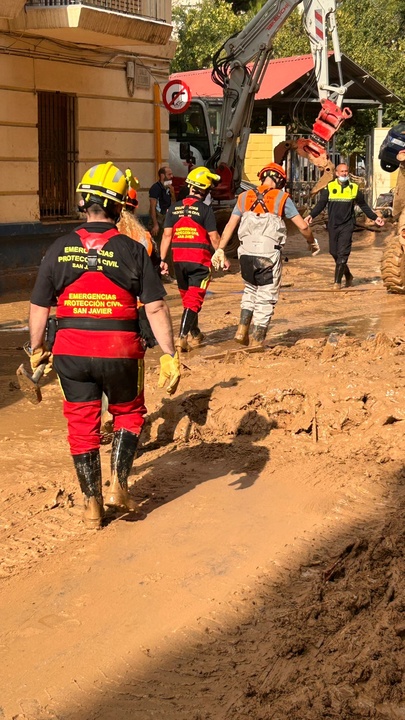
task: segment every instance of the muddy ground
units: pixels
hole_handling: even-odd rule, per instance
[[[43,401],[37,407],[24,400],[16,384],[15,369],[23,360],[22,344],[27,338],[27,293],[16,288],[0,304],[1,406],[0,546],[1,666],[0,718],[11,720],[320,720],[324,718],[397,720],[405,718],[405,571],[404,360],[405,348],[404,297],[386,295],[378,272],[385,233],[357,232],[350,265],[357,282],[350,291],[331,292],[332,262],[327,253],[325,230],[317,227],[323,254],[308,258],[303,239],[289,239],[281,296],[264,353],[234,352],[232,337],[238,321],[241,283],[236,267],[215,277],[200,320],[207,343],[184,359],[183,376],[177,395],[171,400],[156,388],[158,351],[148,353],[147,398],[150,416],[131,478],[131,491],[146,512],[143,521],[132,522],[130,516],[114,517],[101,532],[85,532],[80,520],[81,501],[69,458],[57,379],[51,376],[42,389]],[[169,286],[169,302],[176,327],[181,313],[175,287]],[[102,446],[103,481],[108,482],[110,445]]]

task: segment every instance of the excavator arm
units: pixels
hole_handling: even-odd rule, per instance
[[[248,140],[255,96],[259,89],[270,60],[273,40],[277,32],[300,2],[296,0],[267,0],[264,6],[240,33],[229,38],[214,56],[214,69],[211,78],[223,89],[223,106],[218,143],[210,162],[222,178],[215,191],[215,197],[219,199],[231,198],[240,181]],[[311,137],[298,140],[294,145],[298,153],[312,161],[327,173],[333,169],[326,152],[325,146],[347,117],[351,117],[351,111],[347,108],[341,109],[346,88],[343,83],[339,43],[335,19],[336,0],[303,0],[303,16],[305,30],[309,38],[314,64],[318,95],[322,108],[314,124]],[[335,59],[338,69],[340,86],[329,86],[327,33],[329,28],[332,39]],[[286,143],[278,152],[286,152],[294,147]]]

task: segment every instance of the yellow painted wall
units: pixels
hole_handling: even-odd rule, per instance
[[[258,183],[257,173],[265,165],[273,161],[273,151],[275,146],[280,142],[284,140],[286,136],[285,131],[285,127],[281,126],[273,126],[267,128],[267,134],[251,134],[249,138],[244,166],[243,173],[243,178],[253,183]]]
[[[46,91],[68,93],[76,96],[77,118],[77,180],[93,164],[110,160],[123,169],[129,165],[140,181],[139,202],[139,213],[148,213],[148,188],[156,180],[155,169],[153,86],[154,77],[151,77],[150,88],[135,88],[133,98],[128,95],[124,68],[95,67],[83,64],[8,55],[1,47],[7,44],[7,38],[0,39],[0,159],[2,170],[0,178],[0,223],[39,222],[38,170],[37,91]],[[168,161],[168,113],[162,108],[160,112],[162,133],[162,162]],[[168,79],[168,64],[160,65],[157,74],[151,58],[149,66],[162,87]],[[21,50],[26,49],[26,44],[21,44]],[[149,61],[143,60],[147,66]]]
[[[381,170],[380,161],[378,158],[379,149],[390,128],[376,128],[373,132],[373,145],[374,149],[373,164],[373,191],[372,196],[374,204],[379,195],[382,193],[388,192],[395,187],[397,180],[398,170],[392,173]]]

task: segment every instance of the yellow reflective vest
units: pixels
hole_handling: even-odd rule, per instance
[[[328,191],[328,201],[342,201],[346,202],[355,201],[358,193],[359,187],[356,183],[351,182],[341,185],[336,179],[328,183],[327,187]]]

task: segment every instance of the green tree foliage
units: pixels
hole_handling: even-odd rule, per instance
[[[171,67],[171,72],[178,72],[206,68],[212,68],[212,56],[230,36],[240,31],[248,21],[250,15],[234,13],[230,4],[224,0],[202,0],[199,4],[189,8],[180,6],[173,9],[173,22],[176,29],[178,45]]]
[[[337,12],[337,24],[342,52],[353,60],[401,99],[400,103],[386,105],[384,111],[384,125],[391,126],[405,118],[405,0],[342,0]],[[178,46],[171,71],[184,71],[212,66],[212,56],[229,36],[241,30],[259,9],[260,0],[229,0],[201,0],[200,4],[191,8],[176,7],[172,13],[178,34]],[[274,58],[306,54],[310,52],[309,41],[303,29],[302,14],[295,10],[274,38],[273,49]],[[364,138],[376,124],[376,110],[358,110],[353,106],[354,118],[347,123],[337,137],[339,150],[344,153],[364,150]]]
[[[405,0],[346,0],[337,13],[337,20],[341,42],[342,51],[377,79],[390,90],[401,98],[401,103],[386,106],[384,114],[384,120],[387,125],[392,124],[405,116]]]
[[[296,9],[290,16],[274,38],[273,47],[273,51],[274,57],[287,57],[306,54],[310,53],[310,47],[309,40],[303,29],[302,14]]]
[[[383,122],[389,127],[405,117],[405,0],[344,0],[337,11],[337,21],[341,50],[365,70],[401,99],[401,103],[387,104],[384,109]],[[353,106],[354,117],[352,121],[346,123],[337,136],[338,149],[344,154],[364,151],[364,138],[376,124],[376,110],[356,110]],[[303,30],[302,15],[296,10],[290,17],[275,38],[273,49],[275,57],[286,57],[303,54],[310,52],[309,42]]]

